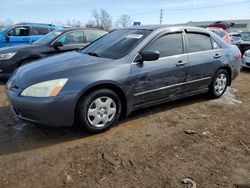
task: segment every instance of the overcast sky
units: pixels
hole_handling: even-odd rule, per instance
[[[105,9],[112,17],[114,22],[122,14],[129,14],[134,21],[139,21],[143,24],[159,24],[160,9],[164,9],[163,14],[163,24],[167,24],[184,23],[188,21],[222,20],[243,19],[250,19],[250,1],[245,0],[174,0],[0,0],[1,4],[0,18],[0,22],[4,21],[9,18],[16,22],[24,21],[27,22],[39,22],[50,23],[54,20],[58,21],[79,20],[84,23],[91,19],[91,10],[96,9]]]

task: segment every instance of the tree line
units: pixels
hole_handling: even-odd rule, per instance
[[[79,27],[94,28],[101,29],[107,31],[109,31],[113,29],[120,28],[128,27],[132,25],[132,20],[130,16],[126,14],[121,15],[117,20],[113,21],[112,17],[110,15],[106,10],[102,9],[99,10],[95,9],[91,11],[91,19],[86,23],[84,23],[79,20],[74,20],[60,21],[54,20],[50,22],[53,24],[58,25],[66,27]],[[5,20],[7,21],[1,22],[0,23],[0,28],[12,25],[14,22],[10,19]]]

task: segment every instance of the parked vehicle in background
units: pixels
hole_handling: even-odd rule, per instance
[[[226,43],[231,44],[232,44],[232,39],[231,37],[226,30],[223,29],[218,27],[208,27],[207,29],[215,33],[223,39]]]
[[[241,35],[242,41],[238,44],[237,45],[239,48],[242,54],[243,54],[248,50],[250,49],[250,32],[242,32],[240,33]]]
[[[242,67],[245,68],[250,68],[250,50],[246,50],[248,51],[245,51],[242,59]]]
[[[0,48],[2,47],[15,46],[13,45],[27,44],[31,43],[37,40],[48,33],[55,30],[60,28],[55,26],[56,25],[48,24],[28,23],[19,23],[6,28],[3,28],[0,32]]]
[[[31,44],[15,46],[11,47],[5,48],[0,49],[0,78],[7,78],[19,67],[30,62],[46,57],[53,55],[70,51],[77,50],[81,49],[90,43],[107,33],[106,31],[85,29],[78,28],[74,29],[70,28],[72,29],[56,30],[44,36],[40,39]]]
[[[228,85],[238,76],[241,66],[241,55],[239,49],[234,45],[228,45],[215,34],[205,29],[195,27],[175,26],[139,26],[135,27],[115,30],[97,40],[86,47],[80,52],[71,52],[41,60],[37,63],[32,63],[19,68],[7,83],[6,90],[13,113],[21,119],[32,122],[52,126],[71,126],[76,122],[90,132],[97,133],[107,130],[116,122],[122,114],[127,115],[137,109],[185,97],[208,92],[211,97],[218,98],[224,93]]]
[[[240,33],[235,32],[233,33],[229,33],[229,37],[230,36],[232,40],[232,44],[237,45],[241,43],[242,41],[242,39]]]
[[[235,23],[231,21],[217,21],[209,25],[209,27],[217,28],[221,28],[225,31],[228,31],[231,27],[235,25]]]

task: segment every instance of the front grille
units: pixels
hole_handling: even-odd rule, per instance
[[[246,63],[247,66],[250,66],[250,63]]]

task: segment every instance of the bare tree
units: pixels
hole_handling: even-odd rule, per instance
[[[82,23],[78,20],[67,20],[66,25],[68,27],[81,27],[82,25]]]
[[[85,25],[86,28],[97,28],[95,21],[89,20]]]
[[[101,9],[100,17],[101,25],[102,26],[104,30],[108,31],[112,29],[112,18],[105,10]]]
[[[4,21],[0,22],[1,27],[5,27],[13,25],[13,21],[9,18]]]
[[[118,21],[118,22],[121,26],[121,27],[125,28],[126,27],[131,26],[132,22],[131,17],[129,15],[123,14],[122,17],[121,15]]]
[[[95,9],[93,10],[92,11],[92,15],[96,24],[96,27],[99,28],[100,26],[100,16],[99,12]]]
[[[94,21],[95,25],[95,27],[101,29],[103,29],[107,31],[111,30],[112,26],[112,18],[106,11],[102,9],[99,11],[98,12],[95,8],[92,12],[93,20],[91,20],[88,22],[88,26],[90,22],[92,25]]]

